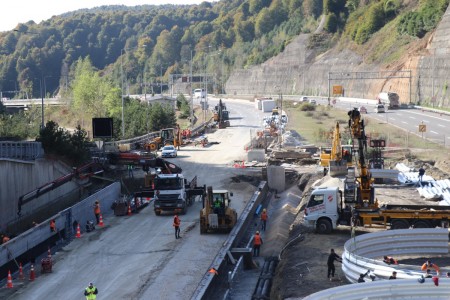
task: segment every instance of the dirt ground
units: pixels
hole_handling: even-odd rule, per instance
[[[340,263],[336,262],[336,272],[335,279],[330,282],[327,278],[327,260],[330,249],[334,248],[338,255],[342,256],[344,243],[350,238],[350,226],[341,226],[330,235],[320,235],[302,225],[303,212],[300,212],[291,228],[289,240],[293,240],[301,234],[303,237],[296,240],[282,253],[281,260],[278,266],[271,291],[271,299],[284,299],[301,298],[322,290],[342,285],[349,284],[342,272]],[[375,185],[376,191],[376,196],[380,204],[386,203],[397,204],[416,204],[433,205],[434,203],[420,198],[416,188],[403,186],[393,183]],[[428,174],[437,179],[450,178],[450,161],[424,161],[400,159],[396,162],[403,162],[407,165],[419,168],[424,166]],[[426,259],[430,258],[443,268],[449,268],[449,257],[403,257],[399,259],[404,263],[421,265]],[[307,194],[313,182],[321,177],[317,174],[304,174],[297,185],[303,191],[303,195]],[[367,228],[359,227],[356,233],[361,234],[385,229],[377,228]],[[391,161],[391,165],[395,165],[395,161]],[[304,205],[304,198],[301,205]]]

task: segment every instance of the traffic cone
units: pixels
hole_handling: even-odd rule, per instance
[[[24,280],[24,277],[22,265],[23,264],[19,263],[19,278],[20,280]]]
[[[81,235],[80,226],[78,223],[77,228],[77,229],[75,237],[77,238],[81,238]]]
[[[101,213],[99,219],[99,224],[97,224],[101,227],[105,226],[104,225],[102,215]]]
[[[51,251],[50,247],[48,247],[48,258],[51,259],[52,258]]]
[[[34,281],[35,279],[35,273],[34,266],[32,263],[30,270],[30,276],[29,280],[31,281]]]
[[[8,271],[7,282],[7,286],[5,287],[9,288],[13,288],[12,278],[11,273],[12,272]]]
[[[129,203],[128,208],[128,216],[131,216],[132,215],[131,206]]]

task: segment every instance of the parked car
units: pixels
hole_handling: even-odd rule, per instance
[[[361,106],[358,108],[358,111],[362,114],[367,114],[368,112],[366,108],[367,107]]]
[[[309,102],[310,104],[314,105],[318,104],[317,103],[315,99],[310,99]]]
[[[176,148],[172,145],[166,145],[168,146],[164,146],[161,151],[161,156],[164,157],[177,157],[177,152]]]
[[[385,106],[381,104],[377,104],[379,105],[376,105],[375,110],[376,113],[385,113],[386,111]]]
[[[308,102],[309,101],[308,97],[304,96],[301,98],[302,103],[303,102]]]

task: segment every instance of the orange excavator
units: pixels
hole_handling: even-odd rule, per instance
[[[177,123],[175,128],[166,128],[161,130],[159,135],[149,142],[145,144],[144,145],[144,149],[148,151],[156,151],[163,147],[164,146],[168,145],[172,145],[178,149],[179,151],[181,144],[182,146],[182,132],[178,124]]]

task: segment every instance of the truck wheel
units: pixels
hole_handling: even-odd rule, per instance
[[[330,221],[326,219],[322,219],[317,222],[317,232],[321,234],[327,234],[331,233],[332,229],[332,226]]]
[[[155,213],[158,217],[161,213],[160,211],[155,211]]]
[[[415,222],[413,226],[415,227],[413,228],[430,228],[432,227],[429,223],[428,221],[421,220],[416,222]]]
[[[400,220],[396,220],[392,221],[391,225],[391,229],[393,230],[398,229],[407,229],[409,228],[409,224],[406,220],[398,219]]]

